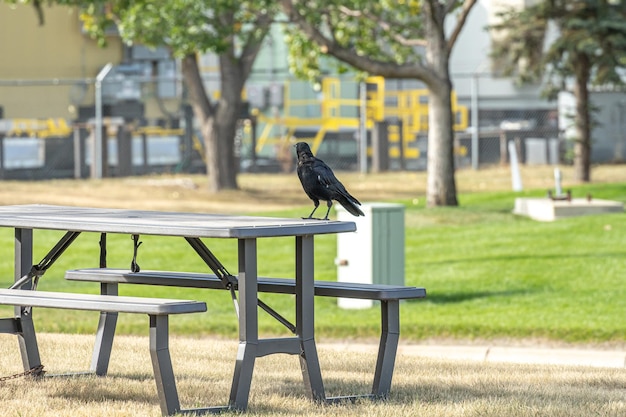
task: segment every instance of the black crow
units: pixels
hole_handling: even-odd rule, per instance
[[[322,161],[313,155],[308,144],[304,142],[300,142],[295,145],[298,160],[297,167],[297,173],[304,190],[307,195],[313,202],[315,207],[308,217],[310,219],[318,208],[320,200],[326,201],[328,208],[324,220],[328,220],[328,215],[332,206],[332,200],[336,200],[349,212],[355,216],[365,216],[358,206],[361,205],[359,201],[348,193],[344,186],[335,176],[331,168]]]

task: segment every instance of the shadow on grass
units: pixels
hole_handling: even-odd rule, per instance
[[[429,302],[435,304],[441,304],[458,303],[467,301],[492,297],[508,297],[517,295],[530,293],[532,291],[526,290],[508,290],[506,291],[485,291],[467,292],[437,293],[439,292],[431,293],[427,292],[427,297],[423,300],[406,300],[410,303],[418,303]]]
[[[612,252],[590,253],[565,253],[543,254],[532,253],[516,255],[503,254],[502,256],[476,257],[457,259],[447,259],[436,261],[427,261],[418,263],[420,266],[437,265],[448,265],[452,264],[473,263],[503,262],[529,260],[540,260],[538,259],[549,260],[580,259],[580,258],[597,259],[602,259],[612,257],[616,257],[617,258],[626,256],[626,251],[622,252]]]
[[[65,383],[51,396],[88,403],[100,403],[104,401],[119,402],[136,402],[148,404],[158,404],[158,397],[156,389],[152,390],[147,390],[143,388],[144,384],[147,379],[154,379],[154,377],[150,378],[144,378],[143,375],[130,375],[99,377],[93,375],[82,377],[71,377],[65,378]]]

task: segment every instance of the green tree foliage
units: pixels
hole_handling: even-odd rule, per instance
[[[320,10],[307,10],[303,17],[327,30],[319,31],[333,38],[338,46],[352,51],[358,56],[399,66],[408,62],[421,62],[423,56],[417,47],[424,47],[422,21],[419,14],[419,2],[413,1],[408,3],[402,2],[391,8],[393,2],[329,1],[320,3]],[[329,67],[335,65],[342,71],[346,69],[342,63],[328,58],[328,46],[316,42],[312,42],[307,34],[296,26],[290,26],[286,29],[289,52],[289,65],[291,72],[312,82],[316,82],[325,66]]]
[[[502,61],[504,75],[516,75],[521,82],[536,82],[543,77],[546,87],[544,91],[549,98],[554,98],[558,92],[566,89],[567,81],[573,79],[573,92],[577,101],[575,118],[576,136],[574,147],[574,160],[577,178],[582,181],[590,181],[591,128],[592,110],[589,100],[589,86],[621,85],[624,81],[620,76],[626,69],[626,2],[617,0],[544,0],[534,5],[521,9],[508,8],[499,13],[502,22],[491,27],[498,40],[493,47],[493,56]],[[544,40],[549,22],[554,22],[559,35],[544,51]]]
[[[429,206],[458,206],[454,173],[452,117],[450,94],[452,90],[449,68],[450,54],[468,15],[477,0],[403,0],[399,1],[343,0],[282,0],[288,19],[298,26],[289,30],[290,68],[296,74],[310,80],[317,80],[329,56],[335,58],[352,67],[370,74],[392,78],[415,79],[424,82],[429,90],[428,177],[427,201]],[[451,30],[444,25],[448,17],[456,19]]]

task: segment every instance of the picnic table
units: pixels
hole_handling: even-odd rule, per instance
[[[15,232],[15,255],[14,289],[0,290],[0,304],[16,305],[14,319],[0,319],[0,332],[18,334],[24,370],[37,369],[41,364],[30,308],[34,306],[69,308],[101,311],[91,369],[103,375],[108,364],[118,312],[143,313],[150,315],[150,347],[161,408],[164,415],[182,411],[215,412],[226,408],[246,410],[256,357],[278,353],[299,354],[305,387],[313,400],[327,401],[315,341],[314,299],[317,291],[324,295],[346,294],[350,296],[360,296],[351,288],[339,288],[338,293],[326,285],[316,287],[314,277],[314,235],[356,231],[355,223],[351,222],[246,216],[42,205],[0,206],[0,227],[12,227]],[[106,269],[106,234],[128,234],[134,238],[134,254],[130,270],[114,275],[123,282],[133,282],[132,277],[149,280],[135,283],[161,284],[154,279],[165,279],[167,285],[193,286],[200,288],[220,288],[230,290],[238,310],[239,344],[228,406],[181,411],[167,344],[167,315],[205,311],[206,304],[190,300],[142,300],[137,297],[117,297],[117,286],[111,287],[102,284],[103,291],[101,296],[57,293],[35,298],[33,290],[41,277],[83,231],[100,234],[99,268],[95,271],[99,280]],[[175,271],[165,274],[142,272],[135,261],[142,234],[184,238],[213,272],[209,279],[197,279]],[[399,298],[420,298],[425,296],[425,290],[416,288],[382,288],[368,285],[365,296],[383,300],[383,332],[376,377],[383,391],[387,392],[393,370],[398,329],[397,311]],[[295,280],[269,279],[266,283],[257,275],[258,264],[264,261],[257,256],[257,238],[294,237]],[[258,305],[289,327],[287,321],[258,298],[259,284],[269,292],[295,293],[295,323],[292,327],[293,337],[260,338],[258,327]],[[203,238],[237,239],[238,269],[236,275],[230,274],[204,243]],[[66,233],[38,264],[33,262],[33,233],[35,229],[58,230]],[[47,291],[35,291],[46,295]]]

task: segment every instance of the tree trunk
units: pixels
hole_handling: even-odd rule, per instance
[[[228,54],[221,54],[219,58],[221,79],[220,85],[221,93],[217,108],[215,125],[217,146],[214,153],[206,157],[214,159],[219,173],[213,181],[219,189],[237,189],[237,174],[239,170],[238,161],[235,154],[235,140],[237,129],[237,123],[241,116],[242,102],[241,94],[245,81],[245,77],[235,58]]]
[[[441,206],[457,206],[456,189],[454,171],[453,139],[451,105],[451,85],[443,82],[441,87],[435,90],[431,87],[429,91],[429,116],[427,170],[427,203],[428,207]]]
[[[575,127],[576,133],[574,149],[574,166],[575,176],[578,181],[589,182],[591,179],[590,167],[591,163],[591,120],[588,85],[591,65],[588,55],[580,54],[576,59],[575,80],[574,93],[576,100],[576,114]]]
[[[428,84],[429,94],[429,112],[427,174],[427,203],[428,207],[441,206],[457,206],[453,145],[454,139],[451,100],[452,85],[449,74],[449,53],[444,31],[444,21],[445,15],[442,4],[434,2],[425,2],[427,44],[426,49],[426,59],[433,74]]]
[[[214,146],[207,150],[206,154],[208,166],[214,167],[209,176],[209,184],[210,190],[215,192],[221,190],[238,188],[237,181],[238,163],[235,157],[235,139],[238,114],[233,103],[220,100],[219,105],[214,123]]]
[[[201,132],[204,140],[209,190],[214,193],[224,189],[237,189],[236,175],[238,171],[234,153],[234,139],[239,112],[233,108],[240,108],[241,102],[241,86],[235,103],[231,102],[232,98],[230,92],[233,88],[228,86],[228,82],[222,77],[222,96],[217,105],[212,105],[206,93],[195,55],[190,53],[182,61],[182,70],[185,83],[187,87],[188,96],[196,118],[200,123]]]

